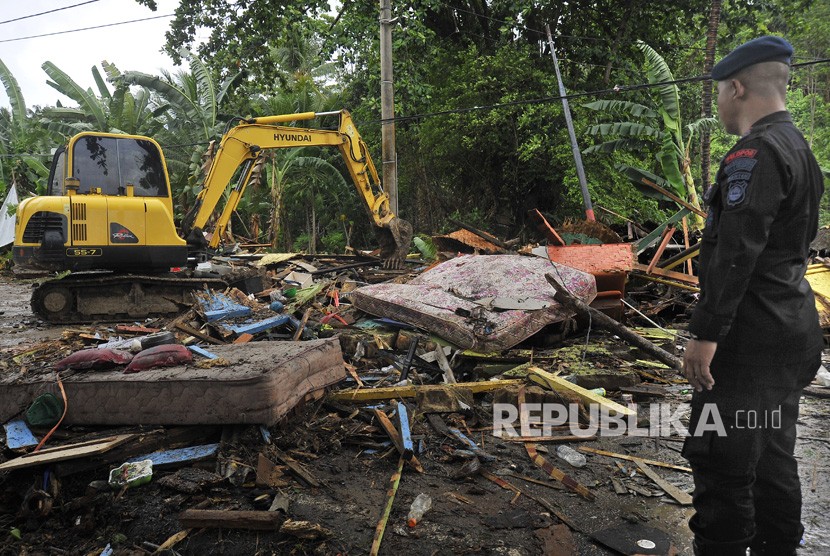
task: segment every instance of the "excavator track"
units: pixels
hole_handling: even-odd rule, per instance
[[[55,324],[127,321],[176,315],[190,307],[194,301],[191,292],[206,288],[223,290],[228,284],[221,279],[156,276],[124,275],[105,273],[76,273],[64,278],[42,282],[32,293],[31,306],[34,313],[43,320]]]

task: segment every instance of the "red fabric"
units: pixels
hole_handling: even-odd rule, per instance
[[[192,357],[191,352],[184,346],[177,344],[166,344],[153,347],[142,351],[137,354],[125,370],[125,374],[138,372],[156,367],[174,366],[192,362]]]
[[[55,363],[55,370],[60,371],[70,369],[77,370],[100,369],[107,369],[119,365],[129,364],[134,357],[131,353],[124,351],[108,349],[88,349],[76,352],[65,358]]]

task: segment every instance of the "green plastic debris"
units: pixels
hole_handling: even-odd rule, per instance
[[[64,409],[63,401],[53,394],[49,393],[45,393],[37,397],[26,412],[26,421],[30,426],[39,427],[51,427],[58,423],[63,413]]]

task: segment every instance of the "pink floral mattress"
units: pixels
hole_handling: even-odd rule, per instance
[[[572,314],[552,299],[554,290],[545,279],[545,273],[552,273],[574,296],[589,304],[596,296],[596,284],[593,275],[542,258],[517,255],[471,255],[458,257],[439,264],[405,284],[382,283],[359,288],[350,294],[355,307],[373,315],[398,320],[426,330],[462,348],[482,352],[500,351],[511,348],[549,324],[563,320]],[[498,309],[506,300],[529,306],[548,305],[537,309]]]

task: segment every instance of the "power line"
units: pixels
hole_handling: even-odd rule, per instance
[[[76,7],[92,3],[99,1],[100,0],[88,0],[88,1],[42,12],[34,14],[19,17],[3,21],[0,21],[0,25],[8,23],[22,20],[52,13]]]
[[[88,27],[35,35],[0,40],[0,43],[4,43],[30,39],[71,33],[76,32],[85,31],[109,27],[164,18],[172,17],[176,14],[166,14],[162,15],[125,21]]]

